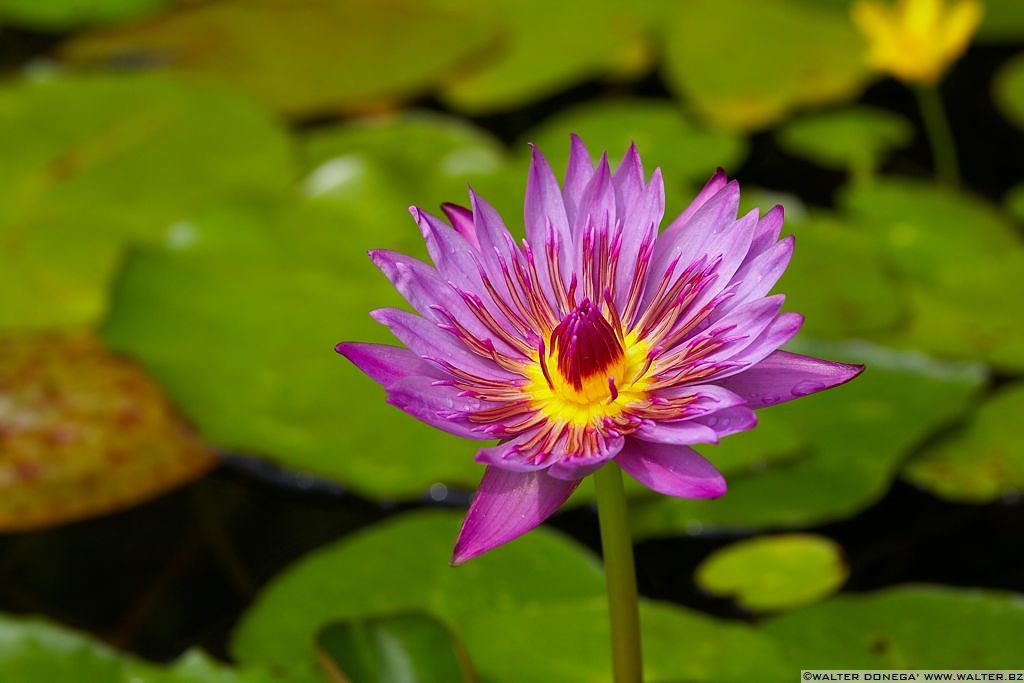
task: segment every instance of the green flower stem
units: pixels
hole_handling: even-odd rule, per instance
[[[937,85],[926,85],[915,88],[915,90],[932,152],[937,178],[948,185],[957,186],[959,182],[959,175],[956,150],[954,140]]]
[[[606,576],[611,631],[614,683],[642,683],[642,663],[636,581],[632,542],[628,526],[627,507],[621,471],[618,465],[611,461],[594,474],[602,547]]]

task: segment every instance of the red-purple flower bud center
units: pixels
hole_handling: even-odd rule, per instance
[[[557,355],[557,366],[560,373],[577,391],[582,389],[585,379],[604,372],[623,358],[624,350],[614,329],[603,316],[598,306],[593,305],[589,299],[585,299],[558,324],[551,334],[552,351]]]

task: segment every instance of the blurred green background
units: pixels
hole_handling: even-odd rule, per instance
[[[0,0],[0,584],[0,680],[18,682],[291,681],[384,681],[396,664],[378,644],[395,646],[422,681],[610,682],[603,586],[589,486],[547,527],[456,570],[447,564],[461,512],[481,474],[470,443],[431,430],[383,403],[383,392],[332,351],[338,340],[390,341],[366,313],[401,301],[364,255],[368,248],[389,248],[426,256],[406,206],[464,202],[468,182],[520,232],[529,140],[540,145],[560,175],[573,131],[617,161],[635,140],[648,170],[663,168],[671,219],[719,165],[741,181],[746,209],[784,203],[798,249],[778,289],[808,321],[791,349],[869,366],[861,379],[826,394],[762,411],[759,428],[702,450],[730,479],[729,494],[717,501],[681,501],[632,490],[649,683],[794,680],[800,668],[1024,668],[1024,615],[1024,240],[1024,3],[988,0],[979,30],[939,86],[959,158],[960,184],[937,181],[917,84],[894,81],[869,63],[847,0],[659,0],[550,3],[521,0]]]

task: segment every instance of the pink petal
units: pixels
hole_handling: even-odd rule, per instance
[[[759,408],[791,400],[848,382],[864,370],[864,366],[840,363],[782,351],[775,351],[754,366],[740,373],[721,380],[720,384],[743,397],[751,408]]]
[[[441,207],[452,226],[456,231],[479,251],[481,247],[476,234],[473,213],[467,208],[451,203],[444,203]]]
[[[355,342],[345,342],[336,345],[335,350],[349,360],[372,379],[385,388],[409,376],[424,376],[436,379],[444,376],[438,369],[425,362],[418,356],[407,349],[386,345]]]
[[[544,251],[549,242],[549,235],[557,240],[558,248],[557,259],[563,278],[567,278],[572,271],[572,254],[574,241],[569,225],[562,194],[554,175],[546,159],[536,146],[532,146],[532,159],[528,175],[524,208],[524,217],[527,239],[536,255],[536,264],[541,283],[546,290],[550,290],[550,278]]]
[[[583,193],[594,172],[594,165],[588,150],[583,142],[576,134],[572,134],[569,159],[565,177],[563,196],[569,226],[575,222],[578,208],[582,199]]]
[[[702,443],[709,444],[718,443],[718,436],[714,429],[694,419],[668,422],[661,422],[645,421],[635,433],[636,437],[645,441],[681,446]]]
[[[677,230],[687,223],[704,204],[726,186],[729,181],[724,170],[719,167],[687,208],[666,228],[666,232]]]
[[[623,446],[625,441],[622,436],[606,437],[602,451],[588,456],[571,456],[555,462],[547,471],[550,476],[564,480],[578,480],[594,472],[619,453]]]
[[[451,559],[453,565],[461,564],[491,549],[514,539],[533,529],[557,510],[577,486],[580,481],[566,481],[553,478],[542,472],[516,473],[491,466],[487,468],[462,525]]]
[[[376,321],[389,328],[393,335],[419,357],[440,363],[444,362],[479,377],[504,381],[510,383],[521,382],[523,378],[502,368],[490,359],[484,358],[467,349],[460,341],[451,334],[439,328],[436,324],[410,312],[399,309],[388,308],[372,311],[370,315]]]
[[[479,400],[461,395],[459,390],[451,386],[435,384],[436,380],[426,377],[410,376],[387,386],[387,402],[414,417],[427,424],[452,434],[466,438],[480,440],[491,440],[492,436],[479,430],[479,426],[468,421],[467,416],[471,413],[481,410],[483,406]]]
[[[713,430],[718,439],[740,432],[752,429],[757,425],[758,417],[748,406],[735,406],[707,415],[696,418],[692,421],[701,424]]]
[[[724,477],[705,459],[690,447],[651,443],[635,439],[628,439],[626,444],[615,460],[623,469],[641,483],[655,491],[671,496],[685,498],[714,498],[725,494],[727,486]]]

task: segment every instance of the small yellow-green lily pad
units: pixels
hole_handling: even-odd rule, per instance
[[[720,596],[733,596],[741,606],[755,612],[767,612],[802,606],[826,597],[839,589],[849,576],[841,548],[830,539],[810,534],[785,534],[747,539],[727,546],[712,553],[699,567],[695,577],[698,584],[707,591]]]

